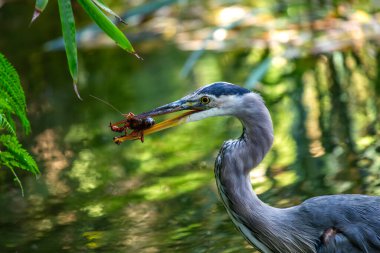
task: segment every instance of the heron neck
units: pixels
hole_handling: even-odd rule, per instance
[[[281,253],[306,252],[315,252],[315,241],[311,234],[304,231],[299,227],[298,217],[295,213],[299,209],[293,208],[280,209],[272,207],[261,201],[255,193],[250,182],[249,172],[260,163],[273,144],[273,131],[272,122],[268,111],[261,99],[256,96],[252,95],[246,97],[248,100],[243,101],[242,106],[235,115],[242,123],[244,128],[242,136],[238,139],[225,142],[220,151],[215,164],[215,175],[218,188],[221,198],[232,220],[247,240],[250,243],[264,253],[283,252]]]
[[[273,139],[273,129],[271,119],[268,111],[263,104],[262,108],[256,109],[246,114],[236,115],[241,121],[244,128],[242,136],[238,139],[225,142],[216,160],[215,173],[217,183],[220,194],[226,208],[235,224],[245,235],[249,242],[262,249],[263,252],[272,252],[262,243],[265,239],[260,240],[261,235],[271,228],[267,227],[271,224],[268,213],[274,213],[275,208],[270,207],[260,200],[252,189],[249,172],[261,162],[272,145]],[[254,228],[254,234],[247,234],[243,231],[248,231],[247,227]],[[252,238],[247,237],[252,236]]]
[[[239,202],[234,204],[250,204],[249,208],[256,207],[265,206],[252,189],[249,172],[261,162],[271,147],[273,142],[273,129],[271,119],[266,108],[265,108],[258,114],[249,116],[239,117],[243,125],[243,134],[239,139],[227,141],[224,143],[216,161],[215,172],[216,178],[222,188],[224,194],[228,195],[229,199]]]
[[[232,160],[240,163],[230,166],[232,167],[245,175],[248,175],[250,171],[258,165],[263,159],[272,146],[274,137],[272,121],[268,110],[265,106],[263,102],[253,105],[236,116],[242,123],[243,127],[243,131],[242,135],[239,139],[230,141],[235,144],[229,147],[229,151],[234,155]]]

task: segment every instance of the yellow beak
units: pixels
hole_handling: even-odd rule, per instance
[[[140,139],[143,143],[144,139],[144,136],[163,130],[169,128],[179,125],[186,122],[186,116],[187,116],[198,111],[194,110],[191,110],[193,111],[187,111],[181,114],[158,123],[147,129],[143,130],[133,130],[131,133],[123,135],[124,136],[114,137],[113,141],[117,144],[119,144],[125,141],[130,140],[135,140]],[[155,115],[161,115],[169,113],[170,112],[164,112],[166,113],[161,113]],[[145,114],[140,114],[143,115],[149,115],[152,113],[143,113]],[[177,110],[173,110],[172,112],[173,112]]]

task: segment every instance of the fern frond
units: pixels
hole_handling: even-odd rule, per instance
[[[11,162],[15,158],[8,152],[1,152],[0,150],[0,164],[4,165],[5,166],[9,168],[12,173],[14,177],[14,180],[19,186],[20,187],[22,196],[24,197],[24,191],[23,186],[14,169],[15,167],[19,167],[14,165],[16,164]]]
[[[18,116],[25,133],[28,134],[31,132],[31,128],[30,123],[26,115],[27,114],[15,114]]]
[[[0,113],[0,128],[3,128],[4,129],[13,135],[16,135],[16,132],[14,128],[10,122],[8,121],[6,116],[4,115],[6,114]]]
[[[17,135],[16,127],[16,124],[12,117],[10,116],[12,116],[10,112],[5,112],[5,115],[9,123],[16,132]]]
[[[13,135],[16,135],[16,129],[15,124],[11,116],[11,114],[15,114],[14,113],[13,107],[9,104],[9,100],[2,92],[2,90],[0,90],[0,130],[3,129],[4,129]]]
[[[25,132],[28,133],[30,132],[30,124],[27,118],[26,113],[26,105],[25,96],[20,83],[19,77],[16,71],[13,67],[0,52],[0,89],[2,94],[2,98],[6,97],[9,101],[9,104],[11,104],[13,109],[13,114],[20,118],[20,120]]]
[[[23,186],[21,182],[16,173],[12,167],[9,167],[9,168],[14,176],[14,180],[19,186],[21,190],[21,194],[23,198],[24,196],[24,191]]]
[[[10,166],[13,168],[20,168],[26,170],[35,174],[39,174],[40,173],[36,163],[30,155],[21,145],[18,141],[16,137],[11,135],[0,135],[0,144],[7,150],[0,153],[0,162],[8,167]]]
[[[14,113],[14,111],[12,107],[9,103],[9,99],[7,99],[6,95],[5,97],[5,93],[4,95],[0,89],[0,112],[7,111],[13,113]]]
[[[4,75],[4,79],[12,86],[12,89],[16,92],[20,94],[20,96],[14,96],[17,98],[21,108],[26,108],[26,103],[24,93],[21,86],[19,77],[17,72],[11,64],[5,57],[4,55],[0,53],[0,72],[3,77]]]

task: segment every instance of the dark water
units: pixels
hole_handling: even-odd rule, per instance
[[[201,73],[187,79],[180,78],[181,68],[190,53],[181,51],[169,42],[161,40],[137,43],[137,49],[146,60],[140,61],[115,47],[102,47],[90,50],[83,49],[79,50],[80,70],[80,81],[79,88],[84,101],[78,100],[73,91],[64,52],[43,52],[42,44],[61,35],[55,6],[31,27],[28,26],[33,6],[32,2],[15,1],[0,8],[0,51],[5,54],[18,70],[28,100],[28,113],[32,127],[32,134],[21,138],[24,145],[35,156],[42,174],[36,179],[28,173],[18,171],[25,188],[25,197],[21,196],[20,188],[12,182],[12,174],[5,170],[0,171],[0,252],[195,252],[254,252],[235,229],[219,199],[214,181],[213,168],[214,159],[222,142],[226,139],[239,136],[242,127],[233,119],[210,119],[169,130],[145,138],[145,142],[128,142],[118,146],[111,141],[115,134],[109,130],[108,123],[120,120],[121,115],[88,95],[94,95],[111,103],[123,112],[143,112],[178,98],[208,82],[219,81],[220,76],[213,61],[205,60],[198,65]],[[289,115],[289,97],[271,107],[277,136],[276,149],[253,174],[254,184],[264,201],[277,206],[287,206],[298,203],[306,197],[330,192],[331,188],[316,187],[315,191],[307,193],[296,185],[291,187],[296,180],[296,171],[286,169],[295,159],[296,147],[290,136],[290,127],[293,120]],[[333,192],[343,191],[346,186],[327,178],[334,187]],[[265,175],[265,170],[270,164],[272,173]]]

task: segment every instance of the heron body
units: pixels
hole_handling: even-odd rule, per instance
[[[190,111],[170,121],[156,125],[152,128],[151,133],[181,123],[190,122],[213,116],[236,116],[243,124],[243,133],[239,139],[226,141],[223,145],[217,157],[215,164],[215,176],[218,189],[223,203],[231,219],[238,229],[249,243],[263,253],[373,253],[380,252],[380,197],[361,195],[336,195],[315,197],[307,200],[300,205],[288,208],[277,208],[269,206],[260,200],[252,188],[249,175],[250,171],[258,165],[272,146],[273,140],[273,129],[270,114],[261,97],[257,94],[235,85],[223,82],[218,82],[201,88],[189,95],[177,101],[155,109],[141,115],[154,116],[184,110]]]
[[[237,227],[248,241],[262,252],[279,252],[283,253],[306,252],[380,252],[380,197],[373,197],[362,195],[338,195],[317,197],[308,200],[298,206],[284,209],[275,208],[267,205],[259,199],[252,189],[249,174],[250,170],[259,164],[272,145],[273,139],[273,131],[271,119],[268,111],[259,95],[251,92],[241,95],[233,115],[240,119],[244,127],[243,134],[239,139],[225,142],[216,160],[215,171],[217,185],[223,202],[231,218]]]

